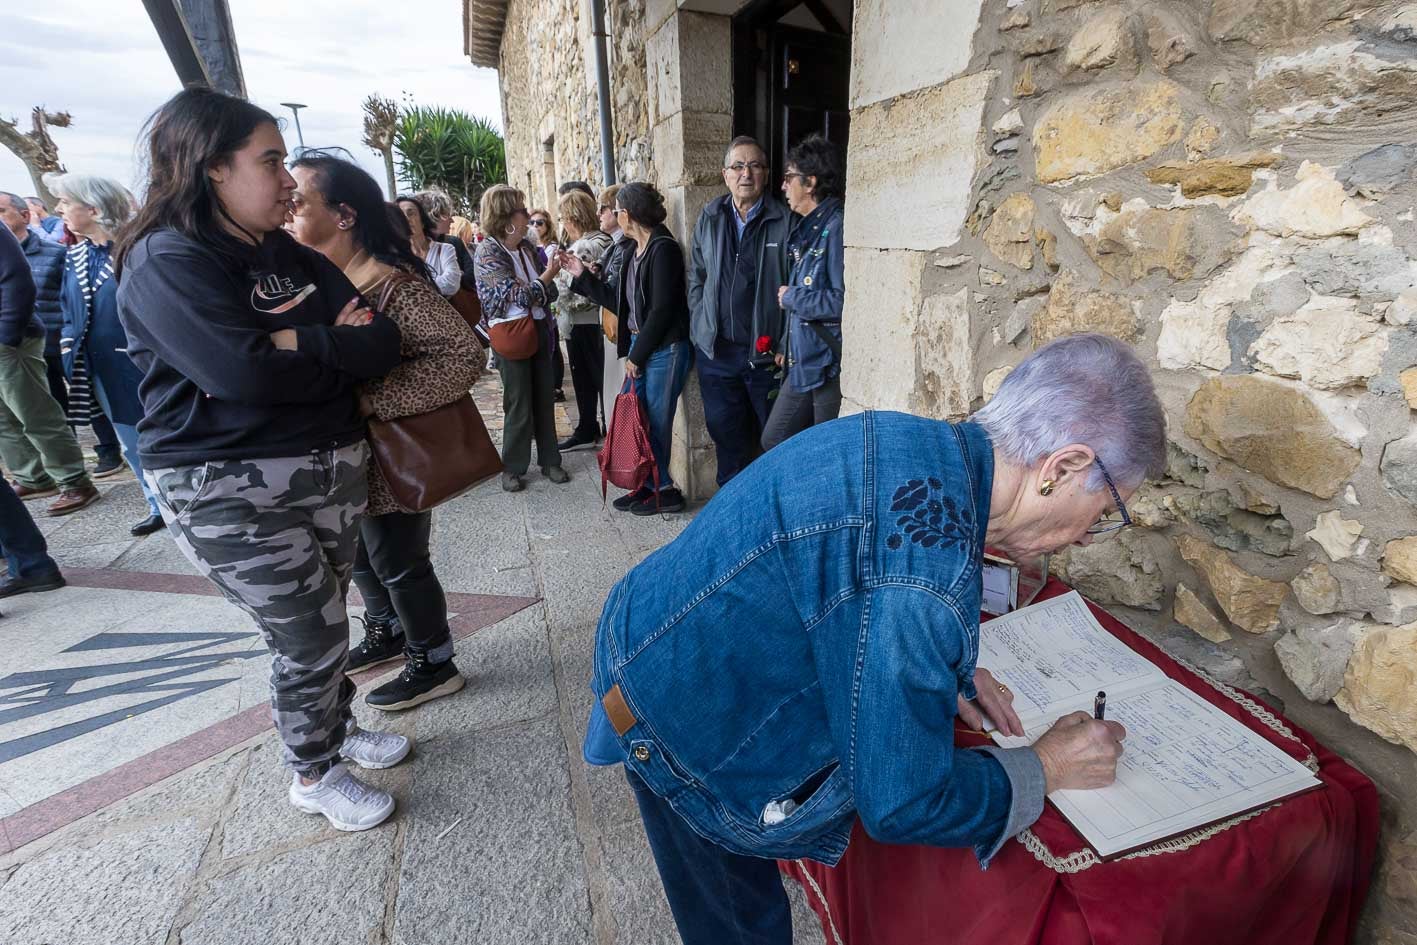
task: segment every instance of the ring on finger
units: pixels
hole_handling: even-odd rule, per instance
[[[1006,693],[1010,691],[1006,685],[999,683],[997,685],[999,693]]]

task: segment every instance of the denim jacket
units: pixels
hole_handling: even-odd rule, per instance
[[[622,760],[699,833],[729,851],[762,857],[809,858],[834,865],[844,853],[855,815],[870,835],[882,842],[972,847],[982,863],[1042,812],[1044,783],[1041,764],[1032,749],[955,749],[956,695],[973,698],[981,590],[980,566],[993,472],[992,450],[981,428],[891,413],[868,412],[811,428],[765,455],[723,488],[676,541],[652,554],[613,588],[599,622],[592,685],[596,702],[584,750],[592,764]]]
[[[840,372],[840,363],[830,347],[807,322],[818,323],[840,343],[844,293],[843,203],[837,198],[829,198],[796,224],[788,243],[788,253],[793,263],[787,290],[781,302],[788,315],[787,382],[794,391],[805,392],[821,386]]]

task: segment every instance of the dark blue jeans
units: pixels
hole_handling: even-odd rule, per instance
[[[776,861],[731,853],[703,838],[633,772],[626,768],[624,772],[635,796],[650,845],[683,945],[789,945],[793,942],[790,906]]]
[[[7,561],[10,575],[14,578],[33,578],[49,576],[59,572],[58,566],[48,554],[46,542],[23,503],[15,494],[5,477],[0,477],[0,546]]]
[[[649,426],[650,445],[658,468],[660,490],[674,487],[669,469],[673,435],[673,422],[678,402],[693,360],[693,348],[687,340],[665,345],[652,353],[643,368],[635,389],[645,411]],[[621,390],[622,394],[629,390],[631,379],[627,376]]]
[[[715,446],[717,461],[717,482],[721,487],[744,468],[758,452],[759,438],[769,419],[771,403],[770,397],[777,384],[774,367],[754,368],[749,363],[751,354],[747,346],[728,343],[719,340],[716,345],[713,358],[706,358],[699,350],[697,367],[703,399],[707,430]]]

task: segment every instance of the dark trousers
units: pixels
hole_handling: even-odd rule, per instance
[[[759,452],[759,437],[769,421],[772,391],[778,386],[771,368],[752,368],[749,363],[750,353],[747,346],[729,344],[720,340],[716,345],[713,358],[705,358],[700,350],[697,366],[704,407],[707,430],[714,443],[717,457],[717,482],[721,487],[743,469]]]
[[[504,419],[502,459],[506,473],[525,475],[530,465],[532,439],[536,442],[538,463],[543,469],[562,465],[556,436],[551,351],[547,333],[542,332],[540,348],[532,358],[513,360],[498,356],[498,369],[503,383]]]
[[[776,860],[732,854],[700,836],[632,771],[625,769],[626,777],[634,793],[650,845],[683,945],[791,945],[793,939],[790,907]]]
[[[839,413],[841,401],[840,379],[839,375],[825,382],[822,386],[806,392],[795,391],[789,383],[784,383],[774,404],[772,412],[762,436],[762,447],[764,451],[770,450],[792,436],[814,425],[836,419]]]
[[[117,434],[108,417],[98,410],[94,410],[91,425],[97,440],[95,452],[99,459],[106,464],[119,462],[121,454],[121,446]],[[47,380],[51,393],[67,415],[69,408],[68,386],[63,366],[62,355],[45,353]]]
[[[564,356],[561,349],[561,339],[559,329],[554,320],[551,320],[551,330],[553,342],[551,354],[552,354],[553,390],[562,390],[564,383],[564,377],[566,368]]]
[[[579,417],[575,437],[582,440],[593,440],[600,437],[603,429],[602,402],[604,363],[603,333],[600,325],[574,325],[567,341],[570,369]]]
[[[353,569],[353,579],[372,617],[387,621],[397,617],[410,647],[428,650],[431,663],[440,663],[452,656],[452,646],[444,591],[431,564],[429,550],[431,512],[391,513],[363,517],[360,524],[360,539]]]
[[[58,573],[58,566],[48,554],[46,542],[23,503],[15,494],[8,481],[0,475],[0,551],[6,559],[11,577],[18,579],[43,577]]]

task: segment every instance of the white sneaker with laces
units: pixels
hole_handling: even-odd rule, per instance
[[[365,769],[384,769],[397,764],[409,754],[413,744],[410,738],[397,734],[364,730],[351,722],[344,742],[340,751],[342,758],[352,761]]]
[[[289,793],[290,802],[303,812],[323,814],[335,829],[346,831],[362,831],[377,826],[389,817],[395,809],[395,801],[388,793],[365,784],[352,775],[345,764],[341,763],[331,768],[319,781],[307,786],[302,784],[299,775],[295,775]]]

